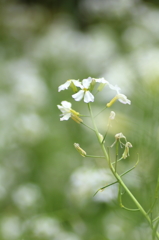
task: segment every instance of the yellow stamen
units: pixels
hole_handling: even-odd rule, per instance
[[[72,109],[70,110],[71,114],[71,117],[75,122],[80,123],[84,121],[79,117],[80,114],[74,110]]]
[[[71,109],[70,112],[74,115],[79,116],[79,112],[74,111],[76,110]]]
[[[83,123],[83,120],[77,116],[75,115],[71,115],[71,118],[76,122],[80,124],[82,121]]]

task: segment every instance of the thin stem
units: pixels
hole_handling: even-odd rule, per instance
[[[118,162],[120,161],[123,160],[123,157],[121,157],[121,158],[116,161]],[[115,161],[113,162],[111,163],[114,164],[117,162]]]
[[[159,216],[157,217],[152,221],[154,222],[158,220],[159,220]]]
[[[81,124],[93,131],[95,132],[95,130],[84,123],[82,121]]]
[[[102,144],[103,143],[104,143],[105,140],[108,133],[108,132],[110,125],[111,124],[109,124],[106,132],[103,138]]]
[[[90,116],[79,114],[80,117],[90,117]]]
[[[92,112],[90,103],[88,103],[88,106],[91,117],[94,128],[95,133],[100,144],[101,144],[101,141],[97,127],[94,120],[93,113]]]
[[[98,158],[106,159],[105,158],[104,156],[99,156],[89,155],[85,155],[85,157]]]
[[[100,188],[100,189],[98,189],[94,195],[94,196],[101,190],[101,191],[108,187],[117,183],[119,182],[117,181],[114,182],[109,184],[105,186]],[[134,165],[132,168],[126,171],[120,175],[120,177],[125,175],[131,171],[136,167]],[[88,155],[87,154],[87,156],[88,156]]]
[[[102,191],[106,188],[119,182],[117,181],[114,182],[109,184],[103,187],[102,187],[96,191],[94,195],[92,196],[94,196],[100,191]]]
[[[121,191],[121,186],[119,183],[119,187],[118,198],[121,209],[122,208],[128,211],[139,211],[139,209],[131,209],[124,206],[122,202],[122,197],[123,193]]]
[[[119,141],[117,139],[116,146],[116,153],[115,166],[115,173],[117,171],[117,167],[118,157],[118,153]]]
[[[158,194],[159,190],[159,174],[158,172],[158,177],[157,184],[155,192],[155,198],[148,212],[146,213],[152,213],[152,211],[158,199],[158,196],[159,192]]]
[[[107,106],[103,108],[105,109],[102,109],[99,113],[94,116],[94,118],[95,118],[107,108],[107,107]]]

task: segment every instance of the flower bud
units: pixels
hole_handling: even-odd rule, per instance
[[[115,119],[115,115],[116,115],[114,111],[111,111],[109,118],[109,119],[114,120]]]
[[[82,149],[78,143],[74,143],[74,146],[78,152],[79,152],[81,156],[85,157],[86,156],[86,152]]]
[[[108,102],[106,106],[109,107],[110,107],[116,102],[118,98],[115,96],[109,103]]]
[[[104,138],[102,134],[98,133],[100,141],[100,143],[102,143]],[[104,142],[105,142],[105,141],[104,140]]]

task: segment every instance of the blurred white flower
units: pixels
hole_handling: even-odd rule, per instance
[[[151,231],[151,229],[147,227],[147,224],[145,223],[141,223],[138,225],[134,228],[133,227],[132,234],[133,239],[145,239],[145,235],[147,239],[151,239],[151,234],[152,236]]]
[[[27,142],[34,142],[34,143],[44,137],[47,132],[47,127],[45,123],[43,121],[42,117],[36,114],[32,114],[32,113],[30,114],[23,114],[17,118],[14,124],[16,131],[17,137],[18,139],[23,140]]]
[[[17,207],[23,210],[25,210],[31,207],[35,207],[40,205],[42,198],[40,190],[38,186],[33,184],[31,184],[27,183],[29,184],[19,186],[13,193],[12,196],[13,200]]]
[[[118,240],[121,239],[126,239],[124,238],[125,234],[125,230],[130,228],[128,226],[129,224],[127,220],[126,222],[122,216],[121,218],[120,210],[117,211],[119,212],[113,213],[113,210],[111,213],[107,213],[103,219],[103,223],[105,227],[105,233],[108,239]],[[135,237],[134,239],[136,239]]]
[[[74,199],[76,203],[81,204],[90,200],[90,198],[95,201],[105,202],[109,203],[117,197],[117,186],[115,185],[110,186],[112,187],[105,188],[105,190],[101,192],[99,191],[93,198],[93,196],[97,190],[106,185],[114,181],[113,177],[109,171],[104,169],[93,169],[90,167],[81,167],[74,171],[70,178],[70,182],[69,195],[70,195],[72,199]]]
[[[42,107],[47,103],[48,97],[48,91],[46,83],[42,80],[38,72],[37,67],[33,64],[31,60],[27,58],[22,58],[18,60],[10,63],[8,71],[11,73],[11,77],[13,78],[14,85],[13,89],[14,97],[15,97],[14,101],[17,101],[18,104],[28,105],[32,104],[30,105],[37,107]]]
[[[35,235],[35,236],[40,237],[46,238],[49,237],[54,237],[59,234],[62,230],[59,224],[58,220],[55,219],[50,217],[44,216],[40,216],[34,219],[30,222],[32,230]]]
[[[12,240],[16,239],[15,240],[19,239],[19,238],[22,233],[22,228],[20,219],[16,216],[8,216],[10,217],[5,217],[1,219],[1,233],[3,238],[7,240]]]
[[[9,168],[6,166],[0,165],[0,199],[2,199],[6,196],[8,191],[10,191],[15,183],[16,179],[15,172],[13,169]]]
[[[65,232],[57,219],[51,217],[45,216],[38,216],[34,218],[33,218],[29,221],[28,221],[27,225],[36,237],[46,239],[50,239],[59,240],[63,239],[68,240],[80,240],[80,239],[77,235],[73,233]]]
[[[55,237],[54,240],[62,240],[60,239],[69,240],[81,240],[81,238],[77,235],[71,232],[70,233],[62,231],[62,232],[59,233],[58,236]]]
[[[85,103],[94,102],[94,98],[93,94],[89,91],[90,86],[92,82],[92,78],[90,77],[86,79],[83,79],[82,82],[82,86],[81,84],[80,88],[83,89],[78,92],[72,95],[72,97],[76,100],[74,101],[78,101],[82,100],[83,97],[84,99],[84,101]]]

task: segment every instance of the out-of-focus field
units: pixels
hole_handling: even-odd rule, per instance
[[[96,78],[103,77],[111,83],[120,86],[123,92],[132,102],[130,106],[116,102],[111,109],[104,112],[98,117],[98,124],[101,134],[105,133],[110,110],[116,111],[116,117],[106,139],[106,146],[110,146],[114,141],[114,137],[116,133],[122,132],[133,145],[129,157],[122,162],[120,166],[121,172],[133,166],[139,157],[140,161],[135,169],[123,178],[133,193],[146,210],[150,207],[153,200],[158,173],[159,159],[159,26],[159,6],[140,1],[94,0],[84,0],[75,2],[67,1],[67,7],[62,0],[61,8],[52,2],[50,9],[37,1],[33,4],[25,4],[21,1],[1,1],[0,6],[0,240],[7,240],[139,240],[151,239],[150,230],[141,214],[137,212],[127,212],[119,207],[117,196],[117,186],[114,185],[93,197],[94,193],[101,187],[114,181],[108,169],[107,163],[102,159],[84,158],[78,154],[73,146],[74,141],[80,144],[88,154],[101,154],[95,136],[87,129],[71,120],[60,122],[59,118],[60,112],[57,107],[63,100],[72,101],[78,112],[87,111],[82,102],[76,103],[71,98],[71,90],[58,92],[58,86],[62,84],[68,79],[83,79],[90,76]],[[99,111],[114,97],[104,90],[93,104],[95,113]],[[125,193],[123,197],[124,204],[128,207],[135,207]],[[158,213],[157,202],[153,217]]]

